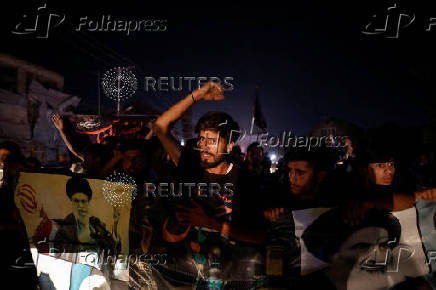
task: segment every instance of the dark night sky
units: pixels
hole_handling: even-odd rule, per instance
[[[66,22],[51,31],[48,39],[36,39],[32,36],[14,35],[10,32],[25,11],[35,11],[36,5],[14,1],[2,9],[2,51],[41,65],[65,75],[65,91],[83,98],[79,110],[84,113],[97,113],[97,71],[103,72],[115,66],[133,64],[138,68],[139,90],[143,87],[143,76],[233,76],[234,90],[226,93],[226,101],[197,104],[194,110],[195,119],[208,110],[223,110],[230,113],[244,127],[248,127],[252,110],[255,85],[259,86],[261,104],[270,132],[276,134],[285,129],[305,135],[315,123],[328,115],[348,120],[364,127],[375,127],[387,122],[395,122],[402,125],[424,124],[426,120],[425,108],[434,95],[430,81],[424,76],[436,76],[436,31],[425,32],[429,17],[436,17],[436,9],[422,4],[411,6],[403,3],[401,7],[407,13],[416,15],[416,20],[408,27],[401,29],[399,39],[388,39],[383,36],[364,35],[361,31],[375,13],[383,14],[388,5],[379,0],[376,5],[361,1],[345,4],[300,4],[287,7],[252,4],[246,11],[221,4],[217,12],[211,7],[171,7],[176,13],[169,13],[170,7],[137,3],[115,3],[110,7],[106,5],[57,4],[48,2],[48,7],[55,12],[66,13]],[[109,13],[113,19],[167,19],[167,30],[163,32],[135,32],[128,36],[123,32],[91,32],[81,33],[74,31],[82,15],[97,19]],[[187,89],[180,93],[137,92],[132,100],[138,99],[161,110],[166,108],[188,93]],[[116,106],[105,100],[104,106]]]

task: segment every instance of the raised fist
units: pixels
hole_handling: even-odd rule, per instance
[[[223,87],[222,85],[215,82],[209,81],[203,85],[198,89],[193,91],[193,93],[195,100],[224,100]]]

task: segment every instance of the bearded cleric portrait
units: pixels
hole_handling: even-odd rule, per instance
[[[73,177],[61,175],[36,173],[21,173],[16,191],[15,200],[26,227],[31,247],[36,247],[40,253],[56,253],[58,257],[75,262],[70,254],[85,252],[94,252],[109,251],[113,253],[128,253],[128,236],[129,206],[116,206],[109,204],[102,194],[104,181],[88,179],[78,176]]]
[[[117,225],[118,221],[114,223],[113,234],[107,231],[105,224],[100,221],[100,219],[94,216],[90,216],[89,207],[92,197],[92,191],[87,180],[79,177],[73,177],[68,180],[66,184],[66,193],[71,201],[73,213],[68,214],[63,220],[55,219],[58,229],[54,237],[54,243],[60,251],[70,253],[89,250],[108,249],[112,249],[118,252],[120,248]]]
[[[423,246],[424,239],[420,235],[422,229],[417,222],[418,214],[414,208],[392,213],[384,209],[373,209],[368,211],[360,224],[354,226],[344,222],[339,208],[333,209],[312,209],[296,211],[293,213],[296,226],[296,234],[300,239],[301,249],[301,272],[303,276],[298,282],[298,287],[314,287],[321,286],[325,289],[387,289],[404,282],[412,277],[423,277],[431,272]]]

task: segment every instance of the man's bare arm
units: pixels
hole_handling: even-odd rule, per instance
[[[431,200],[436,200],[436,189],[432,188],[427,188],[425,189],[421,189],[413,193],[413,195],[401,193],[394,193],[391,200],[389,201],[385,198],[384,204],[382,201],[378,201],[374,206],[382,206],[390,210],[397,211],[407,209],[413,207],[418,199]]]
[[[60,115],[56,113],[52,116],[52,120],[55,126],[58,130],[62,139],[69,150],[72,153],[77,157],[83,162],[84,161],[84,157],[82,153],[81,153],[76,150],[75,149],[69,141],[64,131],[64,126],[63,121]]]
[[[153,134],[157,136],[166,151],[170,156],[174,163],[177,165],[180,159],[181,149],[178,143],[170,136],[169,131],[170,126],[179,119],[180,119],[185,111],[193,105],[194,101],[205,100],[220,100],[224,99],[222,86],[213,82],[208,82],[198,89],[193,91],[193,92],[164,112],[152,125]]]
[[[384,208],[390,211],[399,211],[414,207],[415,203],[418,199],[432,200],[436,200],[436,189],[430,188],[426,188],[428,189],[416,191],[413,195],[401,193],[394,193],[390,196],[385,196],[383,197],[379,196],[371,197],[366,200],[347,205],[345,209],[343,210],[345,221],[353,224],[359,224],[361,220],[363,220],[366,211],[371,208]]]

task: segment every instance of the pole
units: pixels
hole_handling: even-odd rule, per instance
[[[117,105],[117,115],[119,118],[120,110],[120,79],[121,69],[122,68],[118,67],[118,88]]]
[[[98,114],[100,117],[101,113],[101,103],[100,88],[100,72],[98,69],[98,78],[97,82],[98,86]]]

